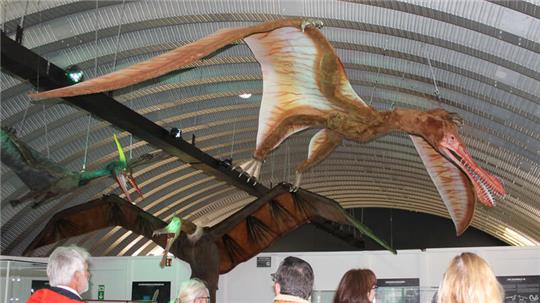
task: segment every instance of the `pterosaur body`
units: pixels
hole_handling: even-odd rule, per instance
[[[90,182],[104,176],[113,176],[129,200],[129,196],[126,185],[127,181],[141,194],[132,175],[132,168],[163,159],[168,156],[163,152],[145,154],[137,158],[127,161],[118,140],[114,138],[118,148],[120,160],[111,161],[100,169],[93,170],[73,171],[67,170],[58,164],[52,161],[17,138],[13,130],[9,130],[2,128],[0,132],[1,162],[10,168],[31,191],[16,200],[12,200],[10,204],[15,205],[25,202],[33,202],[34,206],[71,192],[86,185]]]
[[[181,219],[175,216],[170,220],[168,225],[163,228],[153,231],[152,236],[153,237],[164,234],[167,238],[167,241],[165,249],[163,253],[162,259],[160,263],[160,267],[164,267],[166,264],[167,255],[169,252],[171,247],[174,242],[179,236],[181,231],[182,223]]]
[[[35,248],[103,228],[113,226],[120,226],[151,239],[165,249],[169,247],[172,254],[190,264],[192,271],[192,276],[205,280],[208,284],[213,299],[217,288],[219,275],[225,273],[264,250],[279,238],[304,224],[311,222],[329,232],[332,223],[350,225],[374,240],[385,248],[395,252],[387,243],[374,235],[370,229],[352,217],[336,202],[307,191],[301,190],[290,194],[288,185],[280,184],[263,196],[213,227],[200,227],[187,220],[183,220],[181,225],[173,223],[175,227],[144,211],[135,205],[116,196],[106,196],[62,211],[54,215],[25,251],[25,256]],[[182,232],[175,241],[171,242],[167,234],[176,233],[179,225]]]
[[[505,195],[504,187],[499,180],[478,166],[467,151],[457,129],[461,121],[456,115],[443,109],[423,110],[397,108],[390,111],[379,111],[368,105],[356,94],[348,80],[344,67],[332,46],[319,30],[323,23],[306,20],[293,19],[272,21],[247,27],[225,29],[187,45],[131,67],[73,86],[36,94],[38,98],[72,96],[106,91],[123,87],[162,75],[199,59],[239,39],[244,39],[261,65],[263,77],[263,89],[256,145],[252,160],[240,165],[240,169],[254,178],[259,177],[263,161],[272,150],[294,133],[310,128],[320,129],[310,141],[307,159],[299,165],[293,190],[298,189],[304,172],[324,160],[344,140],[367,142],[395,131],[405,132],[409,134],[446,206],[453,221],[458,235],[464,232],[472,220],[476,198],[488,207],[495,205],[495,195]]]

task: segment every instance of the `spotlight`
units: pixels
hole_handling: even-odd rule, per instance
[[[239,97],[243,99],[247,99],[251,97],[253,95],[250,93],[242,93],[244,94],[240,94]]]
[[[230,167],[231,166],[233,161],[232,158],[226,158],[222,160],[221,163],[222,165],[226,167]]]
[[[182,138],[182,131],[180,129],[176,128],[171,128],[170,132],[169,132],[172,137],[175,138]]]
[[[83,81],[84,77],[84,73],[81,71],[77,65],[71,65],[73,66],[69,66],[66,70],[65,73],[70,82],[75,83],[73,84]]]

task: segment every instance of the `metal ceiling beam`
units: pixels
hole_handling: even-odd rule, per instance
[[[239,173],[231,170],[222,164],[220,160],[216,159],[180,138],[173,138],[167,130],[122,104],[106,94],[95,94],[64,98],[65,101],[87,111],[121,129],[129,132],[141,139],[146,141],[155,147],[159,148],[209,175],[226,182],[254,196],[259,197],[263,196],[269,189],[260,183],[254,186],[248,183],[246,175],[238,177]],[[48,90],[66,86],[71,84],[68,80],[63,69],[53,64],[37,54],[12,40],[2,30],[1,45],[1,65],[3,69],[19,77],[29,81],[40,90]]]

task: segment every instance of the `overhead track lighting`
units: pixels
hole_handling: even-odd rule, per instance
[[[182,138],[182,130],[181,130],[177,128],[171,128],[170,132],[169,132],[172,137],[175,138]]]

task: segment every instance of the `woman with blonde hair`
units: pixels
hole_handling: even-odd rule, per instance
[[[497,280],[493,272],[486,261],[474,253],[466,252],[453,258],[443,278],[438,292],[437,303],[502,303],[504,299],[504,291],[501,285]]]
[[[210,298],[208,289],[205,283],[201,280],[195,278],[188,280],[181,283],[178,298],[174,301],[177,303],[206,303],[210,302]]]

